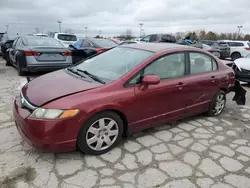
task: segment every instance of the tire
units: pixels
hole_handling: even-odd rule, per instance
[[[6,61],[5,65],[7,66],[11,66],[11,63],[8,57],[6,57]]]
[[[109,111],[104,111],[93,116],[89,119],[86,122],[82,127],[78,135],[77,141],[77,145],[78,147],[83,153],[91,155],[98,155],[103,154],[109,151],[116,146],[119,142],[122,136],[123,132],[123,122],[119,115],[113,112]],[[104,125],[103,130],[100,126],[100,122],[104,122]],[[107,126],[110,123],[112,123],[111,130],[108,129]],[[107,141],[111,142],[108,145]],[[87,137],[89,140],[89,142],[87,142]]]
[[[16,66],[18,73],[19,76],[24,76],[25,74],[23,70],[21,69],[20,64],[17,58],[16,63],[17,65]]]
[[[231,58],[233,61],[241,57],[241,54],[239,52],[235,52],[231,54]]]
[[[226,103],[226,93],[224,91],[220,90],[215,96],[210,105],[208,112],[208,116],[214,117],[212,116],[219,116],[223,111],[225,107]],[[216,105],[220,106],[220,107],[216,109]]]

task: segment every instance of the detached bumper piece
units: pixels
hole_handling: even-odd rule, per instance
[[[243,88],[238,80],[236,80],[235,85],[230,88],[229,91],[231,92],[235,92],[235,95],[232,100],[236,102],[239,105],[245,105],[246,101],[246,95],[247,91]]]

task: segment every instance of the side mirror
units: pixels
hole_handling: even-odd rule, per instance
[[[142,80],[142,83],[146,85],[156,85],[160,83],[160,77],[156,75],[145,75]]]
[[[70,48],[74,48],[75,50],[75,48],[71,43],[69,46]]]

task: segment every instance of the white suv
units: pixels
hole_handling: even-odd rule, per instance
[[[73,34],[63,33],[51,33],[50,32],[49,37],[51,37],[59,41],[60,42],[67,48],[72,44],[73,45],[76,41],[77,43],[77,36]]]
[[[250,54],[250,42],[248,41],[242,41],[226,40],[220,40],[217,42],[221,45],[226,44],[230,46],[230,57],[233,59],[231,60],[239,59],[237,58],[248,56],[246,55]]]

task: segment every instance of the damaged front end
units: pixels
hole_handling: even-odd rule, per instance
[[[229,92],[234,92],[235,94],[234,98],[233,96],[233,101],[234,101],[239,105],[245,105],[246,101],[246,95],[247,91],[242,87],[240,82],[250,82],[250,71],[245,69],[239,66],[241,65],[241,64],[233,62],[231,63],[227,63],[227,65],[231,67],[234,71],[235,75],[235,82],[234,86],[233,86],[229,88]]]
[[[242,87],[239,80],[236,80],[235,83],[235,85],[229,88],[229,92],[234,92],[235,94],[232,100],[236,102],[239,105],[245,105],[246,101],[246,95],[247,91]]]

